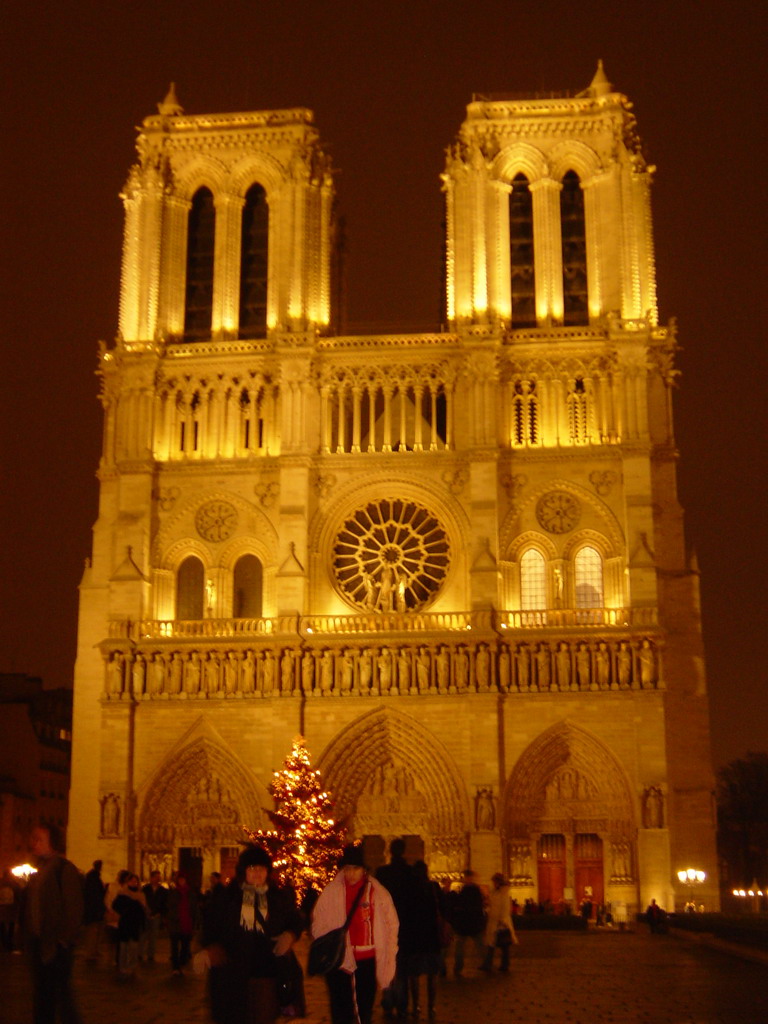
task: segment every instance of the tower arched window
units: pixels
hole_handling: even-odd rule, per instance
[[[262,565],[258,558],[251,554],[247,554],[239,558],[235,566],[233,576],[233,600],[232,605],[234,618],[260,618],[262,614],[262,584],[263,578]]]
[[[574,561],[575,600],[577,609],[604,608],[603,562],[600,554],[594,547],[586,546],[577,551]]]
[[[266,334],[267,318],[268,246],[269,212],[266,193],[262,186],[255,184],[246,193],[242,214],[239,328],[241,336],[261,336]]]
[[[565,325],[582,325],[589,323],[588,306],[586,238],[584,203],[584,195],[578,175],[573,171],[568,171],[563,178],[560,199],[563,281],[563,316]]]
[[[215,210],[212,192],[204,186],[194,194],[188,220],[184,334],[191,337],[210,334],[212,318],[215,228]]]
[[[198,620],[203,618],[205,582],[204,577],[204,569],[202,561],[197,556],[188,556],[179,567],[176,579],[176,620]]]
[[[546,570],[544,556],[537,549],[528,549],[523,554],[520,560],[520,583],[521,609],[525,611],[532,610],[544,610],[547,606],[546,583]]]
[[[528,180],[523,174],[517,174],[513,180],[509,197],[509,210],[511,317],[513,327],[521,327],[536,326],[535,281],[533,219],[533,202]]]

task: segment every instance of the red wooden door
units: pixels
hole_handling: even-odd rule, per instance
[[[593,905],[592,918],[596,915],[598,905],[604,902],[604,893],[603,849],[600,837],[594,834],[576,834],[574,844],[574,874],[576,902],[579,907],[586,898],[591,900]]]
[[[565,840],[563,835],[553,834],[545,834],[540,837],[538,845],[538,881],[539,903],[545,903],[549,902],[556,907],[563,898],[566,876],[565,847]]]

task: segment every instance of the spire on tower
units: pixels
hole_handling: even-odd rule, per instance
[[[590,96],[597,97],[605,95],[613,91],[613,87],[605,73],[602,59],[599,59],[596,72],[588,88],[587,92]]]
[[[163,101],[157,105],[159,113],[163,116],[177,116],[183,113],[183,109],[179,103],[175,89],[175,82],[171,82],[169,89]]]

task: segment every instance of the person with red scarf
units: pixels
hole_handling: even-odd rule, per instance
[[[318,899],[313,911],[312,936],[316,938],[332,930],[343,926],[356,898],[360,896],[347,932],[345,957],[340,967],[326,975],[330,1004],[332,1024],[371,1024],[377,981],[383,990],[391,984],[395,974],[399,923],[391,896],[384,886],[368,875],[364,864],[362,846],[357,843],[344,848],[339,872],[325,888]]]

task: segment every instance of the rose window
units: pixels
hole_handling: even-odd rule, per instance
[[[417,610],[433,599],[442,585],[449,567],[450,548],[447,534],[437,519],[425,508],[413,502],[385,499],[370,503],[359,509],[347,519],[337,535],[333,550],[333,569],[337,585],[345,598],[360,608],[384,612]]]

